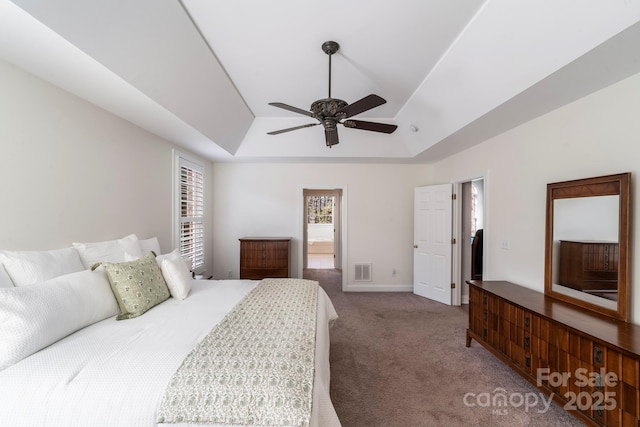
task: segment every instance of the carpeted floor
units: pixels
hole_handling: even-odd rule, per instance
[[[305,278],[318,280],[330,297],[340,317],[334,324],[331,331],[331,397],[343,427],[446,426],[578,426],[584,425],[555,403],[547,403],[549,399],[474,341],[470,348],[465,347],[465,335],[468,315],[467,306],[451,307],[407,293],[342,293],[340,286],[340,273],[335,270],[305,270]],[[500,400],[493,398],[501,394],[507,396],[506,406],[499,406]]]

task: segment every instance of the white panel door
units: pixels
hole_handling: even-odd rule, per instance
[[[452,184],[444,184],[442,185],[428,186],[415,188],[414,203],[414,293],[424,297],[450,305],[452,297],[451,286],[452,232]]]

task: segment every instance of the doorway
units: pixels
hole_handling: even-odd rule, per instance
[[[414,205],[414,293],[450,305],[468,304],[469,296],[467,280],[481,280],[486,273],[486,257],[482,257],[486,240],[485,226],[485,178],[476,178],[451,184],[416,187]]]
[[[461,240],[459,269],[460,267],[460,283],[462,283],[461,295],[462,303],[468,303],[468,298],[469,294],[467,280],[482,280],[484,269],[484,259],[483,255],[484,251],[484,179],[481,178],[461,183],[461,200],[460,207],[461,211],[460,220]]]
[[[306,278],[312,273],[308,270],[334,270],[341,275],[342,265],[342,226],[341,222],[342,214],[342,189],[303,189],[303,240],[302,244],[303,250],[303,277]]]

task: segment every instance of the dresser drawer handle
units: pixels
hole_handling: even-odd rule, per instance
[[[599,365],[602,365],[604,361],[603,358],[603,352],[602,348],[596,347],[594,347],[594,362]]]

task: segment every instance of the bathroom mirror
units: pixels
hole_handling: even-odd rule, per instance
[[[545,294],[624,321],[629,321],[629,269],[630,249],[629,245],[630,223],[630,173],[612,175],[547,184],[545,268]]]

